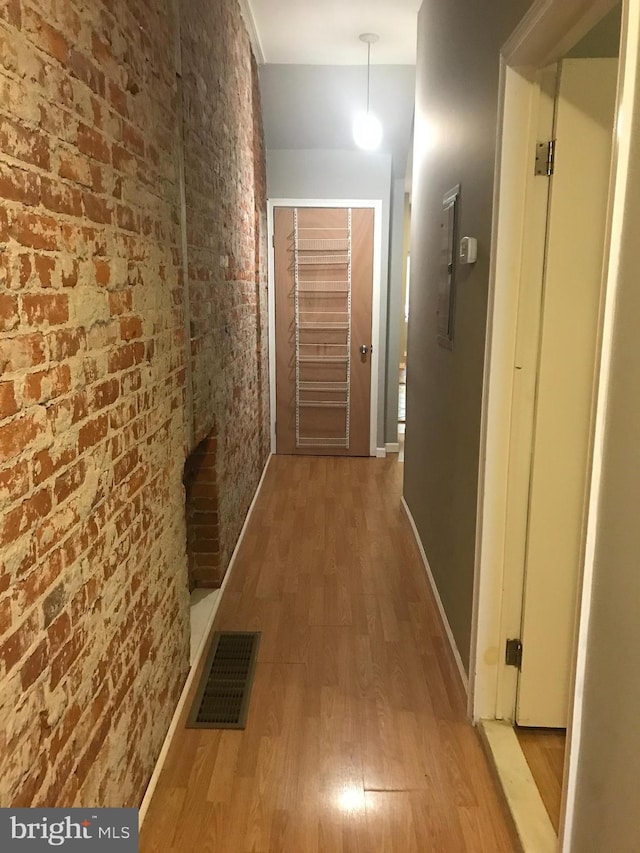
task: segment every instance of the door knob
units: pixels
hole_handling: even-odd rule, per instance
[[[369,347],[368,346],[363,344],[363,345],[360,346],[360,352],[362,355],[366,355],[369,351]]]

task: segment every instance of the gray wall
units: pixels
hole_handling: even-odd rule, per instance
[[[391,177],[391,154],[363,152],[353,150],[290,150],[271,150],[267,152],[267,193],[269,199],[285,198],[296,199],[357,199],[382,201],[382,224],[381,281],[380,308],[380,339],[376,343],[380,360],[378,392],[377,446],[384,447],[385,413],[385,374],[387,335],[387,297],[388,289]]]
[[[478,464],[496,130],[500,46],[528,9],[527,0],[498,3],[482,0],[470,4],[467,0],[424,0],[419,16],[412,208],[410,309],[407,368],[407,415],[404,493],[429,560],[463,663],[468,667],[471,627]],[[478,238],[478,262],[472,267],[460,267],[458,276],[453,351],[440,348],[436,342],[436,306],[440,245],[440,215],[443,193],[456,184],[461,183],[460,234]]]
[[[638,522],[640,496],[640,338],[637,325],[640,314],[640,289],[638,285],[637,241],[640,225],[640,70],[636,70],[635,120],[632,130],[631,169],[626,202],[615,321],[609,395],[607,401],[601,496],[596,527],[597,533],[582,712],[582,734],[578,764],[575,822],[571,849],[579,853],[636,853],[640,848],[640,787],[638,783],[640,681],[638,654],[640,647],[640,526]]]

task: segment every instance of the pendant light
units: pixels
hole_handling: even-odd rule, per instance
[[[372,33],[364,33],[359,36],[360,40],[367,44],[367,92],[366,111],[359,112],[355,117],[353,125],[353,135],[356,145],[365,150],[375,150],[381,145],[383,134],[383,129],[379,120],[370,110],[370,89],[371,45],[379,41],[379,36]]]

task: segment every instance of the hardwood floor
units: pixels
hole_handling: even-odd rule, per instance
[[[392,458],[386,460],[275,456],[272,461],[214,624],[216,629],[263,631],[246,729],[242,731],[187,730],[179,726],[141,832],[141,853],[242,853],[248,851],[307,853],[463,853],[507,853],[520,849],[512,837],[499,794],[476,733],[465,718],[465,697],[406,517],[400,507],[402,467]]]
[[[559,829],[566,735],[565,729],[540,729],[515,727],[517,737],[552,823],[557,833]]]

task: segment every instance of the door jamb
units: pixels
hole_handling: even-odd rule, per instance
[[[268,263],[268,295],[269,343],[270,412],[271,452],[276,453],[276,431],[275,427],[276,405],[275,313],[275,255],[273,242],[274,234],[274,208],[281,207],[367,208],[374,210],[372,309],[371,343],[373,347],[371,362],[370,415],[369,456],[376,456],[378,444],[378,393],[380,370],[380,354],[381,350],[380,327],[381,268],[382,246],[382,201],[358,199],[354,200],[345,200],[276,198],[267,200]]]
[[[536,0],[501,52],[501,63],[490,275],[482,416],[469,699],[469,713],[475,721],[501,718],[498,702],[498,674],[503,662],[499,631],[504,617],[503,589],[507,570],[504,557],[510,423],[513,394],[513,371],[521,261],[524,245],[524,200],[526,169],[531,167],[529,121],[535,101],[535,72],[557,60],[608,11],[616,5],[615,0]],[[629,154],[629,142],[633,101],[632,83],[625,87],[625,79],[633,80],[638,46],[632,37],[627,45],[628,20],[638,14],[638,0],[624,0],[620,54],[620,79],[617,106],[618,125],[612,152],[612,179],[605,246],[606,268],[605,298],[600,369],[585,560],[578,629],[580,638],[568,732],[560,837],[563,852],[570,850],[577,767],[579,758],[582,693],[586,665],[585,648],[591,601],[591,583],[602,448],[616,281],[615,246],[619,243]]]

